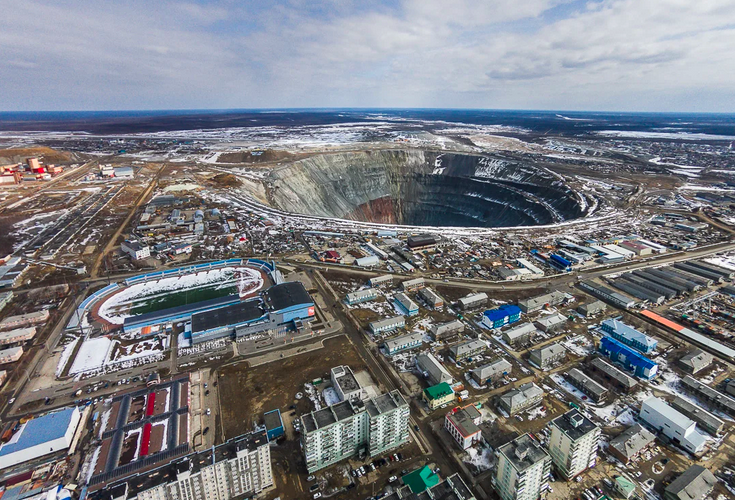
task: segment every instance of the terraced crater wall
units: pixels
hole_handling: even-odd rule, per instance
[[[554,174],[543,168],[499,156],[444,153],[416,150],[384,150],[361,152],[326,154],[301,160],[273,171],[269,178],[272,188],[269,201],[275,206],[290,212],[360,221],[424,226],[489,227],[523,226],[549,224],[577,218],[584,215],[583,199]]]

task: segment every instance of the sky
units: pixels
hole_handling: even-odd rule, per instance
[[[380,1],[326,0],[257,1],[237,0],[177,2],[162,0],[74,1],[0,0],[0,111],[353,107],[533,109],[611,111],[735,112],[735,0],[414,0]]]

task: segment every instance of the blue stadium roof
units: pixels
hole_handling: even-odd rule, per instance
[[[71,407],[36,418],[28,421],[20,432],[21,434],[16,441],[11,441],[0,446],[0,457],[41,444],[58,439],[64,436],[72,420],[76,408]]]
[[[509,316],[520,314],[521,310],[518,306],[514,305],[504,305],[494,309],[485,311],[484,314],[489,320],[493,321],[497,321]]]
[[[600,348],[611,352],[617,354],[622,351],[631,365],[638,366],[645,368],[651,368],[658,365],[657,363],[642,355],[636,350],[623,344],[613,338],[605,336],[601,340]]]

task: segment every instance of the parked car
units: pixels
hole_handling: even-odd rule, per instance
[[[394,476],[391,476],[388,480],[389,483],[392,483],[397,480],[397,476],[393,475]]]
[[[314,500],[315,499],[317,499],[322,497],[322,494],[319,492],[318,492],[313,495]]]
[[[313,484],[309,489],[310,492],[314,492],[320,489],[320,484],[316,483],[318,484]]]
[[[307,477],[307,481],[310,482],[314,480],[315,478],[315,476],[314,475],[310,475]]]

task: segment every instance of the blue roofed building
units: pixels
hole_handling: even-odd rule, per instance
[[[268,440],[270,441],[278,438],[284,435],[285,431],[280,411],[278,408],[265,413],[264,416],[264,422]]]
[[[0,470],[18,465],[41,457],[68,449],[71,444],[81,417],[78,408],[72,407],[50,413],[30,420],[20,426],[8,441],[0,446]]]
[[[657,345],[657,341],[651,337],[622,322],[615,319],[609,319],[602,322],[600,329],[616,340],[645,354],[650,353],[656,349]]]
[[[647,358],[637,351],[608,336],[601,339],[599,350],[612,361],[621,365],[626,369],[633,372],[635,376],[647,379],[651,379],[656,376],[658,369],[658,364]]]
[[[491,310],[484,311],[482,322],[487,328],[498,328],[519,321],[521,314],[521,309],[515,305],[503,305],[499,307]]]

